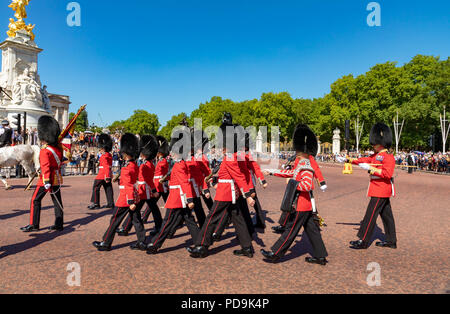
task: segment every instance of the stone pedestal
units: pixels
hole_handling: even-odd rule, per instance
[[[15,38],[9,38],[0,44],[0,48],[2,51],[2,69],[0,73],[0,86],[12,97],[12,101],[5,96],[0,99],[0,110],[3,115],[7,115],[12,124],[13,123],[12,116],[16,114],[20,114],[27,113],[27,127],[36,127],[38,118],[43,115],[52,115],[47,103],[47,109],[43,101],[42,86],[38,72],[38,54],[43,51],[30,38],[28,34],[24,31],[18,31]]]
[[[340,134],[340,130],[338,128],[334,131],[333,140],[333,149],[332,151],[334,155],[339,154],[340,154],[341,150],[341,144],[340,140],[341,140]]]

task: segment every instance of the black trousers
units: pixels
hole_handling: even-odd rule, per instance
[[[250,237],[253,237],[255,230],[251,217],[248,206],[247,201],[241,196],[240,196],[237,201],[237,206],[239,207],[246,224]],[[231,216],[229,212],[228,211],[224,211],[221,216],[220,220],[219,220],[215,229],[214,232],[216,234],[220,237],[222,236],[227,226],[229,226],[231,222]]]
[[[156,230],[160,230],[160,229],[162,225],[162,216],[159,208],[157,204],[157,198],[152,198],[149,200],[141,200],[137,206],[136,211],[142,212],[141,211],[145,204],[148,206],[143,215],[141,216],[142,218],[143,223],[147,222],[148,219],[150,214],[153,214],[154,221]],[[122,227],[125,231],[129,232],[131,229],[133,224],[132,223],[132,213],[130,213],[125,220],[122,225]]]
[[[212,245],[213,241],[212,236],[217,227],[217,225],[224,216],[225,211],[230,217],[235,228],[238,240],[243,248],[248,248],[252,247],[252,239],[248,230],[247,225],[241,210],[240,206],[231,202],[227,202],[215,201],[211,210],[206,219],[205,223],[201,229],[194,243],[197,246],[203,246],[208,247]]]
[[[30,225],[34,226],[39,228],[40,224],[41,204],[42,200],[48,191],[42,186],[37,186],[34,193],[31,201],[30,214]],[[55,221],[55,226],[59,227],[63,227],[63,207],[60,189],[60,186],[53,186],[50,194],[54,205]]]
[[[110,225],[103,236],[103,240],[107,245],[111,245],[114,239],[116,232],[116,230],[128,214],[130,214],[132,218],[132,223],[136,231],[137,237],[139,242],[145,242],[145,231],[141,216],[140,211],[136,210],[132,211],[127,207],[114,207],[113,214],[110,223]]]
[[[282,211],[282,213],[280,217],[279,222],[280,226],[285,227],[286,227],[289,221],[293,219],[293,215],[292,215],[288,212]]]
[[[309,212],[298,212],[291,214],[294,218],[288,221],[286,229],[277,242],[272,246],[272,252],[276,255],[280,257],[284,256],[294,241],[300,231],[302,226],[309,239],[313,249],[313,257],[318,258],[322,258],[328,256],[325,246],[322,239],[319,226],[314,222],[313,215],[311,211]]]
[[[109,207],[113,207],[114,205],[114,200],[112,183],[111,182],[107,183],[105,180],[94,180],[93,191],[92,190],[91,203],[100,206],[100,190],[103,185],[106,194],[107,202],[107,206]]]
[[[202,196],[203,200],[209,211],[210,211],[212,207],[214,202],[211,195],[210,198],[206,198],[205,195],[202,194]]]
[[[195,221],[189,208],[183,208],[179,209],[167,209],[165,217],[161,229],[158,234],[154,236],[151,242],[157,249],[161,248],[164,242],[171,233],[172,235],[172,231],[177,228],[180,222],[186,222],[187,227],[192,238],[193,239],[197,238],[199,230],[196,222]]]
[[[358,233],[358,237],[362,240],[366,242],[370,242],[375,228],[378,215],[380,215],[383,223],[386,238],[386,242],[397,243],[395,223],[390,203],[390,198],[382,198],[372,197],[370,201],[364,218],[361,225],[360,229]]]
[[[258,198],[256,194],[255,199],[255,205],[254,207],[256,215],[256,223],[257,225],[261,225],[265,227],[265,219],[266,219],[265,215]]]
[[[196,198],[194,198],[194,210],[197,220],[198,224],[200,228],[202,227],[205,221],[206,217],[200,197]]]

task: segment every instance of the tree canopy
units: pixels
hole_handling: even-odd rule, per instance
[[[445,105],[449,105],[450,59],[442,60],[438,57],[418,55],[401,67],[395,61],[375,65],[366,73],[356,77],[351,74],[343,76],[331,84],[330,92],[321,98],[313,99],[295,99],[287,92],[270,92],[262,94],[261,98],[237,102],[219,97],[212,97],[207,103],[202,103],[189,115],[182,113],[173,116],[158,133],[170,139],[172,129],[177,126],[185,116],[192,127],[195,119],[202,118],[202,128],[220,124],[224,112],[230,112],[234,118],[234,122],[246,127],[251,126],[269,126],[279,126],[281,140],[290,140],[293,130],[298,123],[308,124],[323,141],[331,142],[334,128],[344,129],[345,120],[351,120],[351,145],[355,145],[354,124],[358,116],[364,127],[361,143],[362,147],[367,147],[370,128],[375,122],[384,122],[393,128],[393,119],[398,111],[400,120],[406,119],[400,146],[404,148],[428,148],[430,135],[435,134],[440,138],[439,125],[439,114]],[[111,131],[121,128],[134,133],[149,133],[156,134],[159,128],[158,116],[139,109],[128,120],[115,122],[110,127]]]

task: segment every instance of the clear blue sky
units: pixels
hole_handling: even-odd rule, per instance
[[[71,111],[75,111],[81,104],[87,103],[90,122],[101,125],[128,118],[135,109],[144,109],[157,114],[162,125],[173,115],[183,111],[189,113],[214,95],[238,101],[260,97],[261,93],[287,91],[297,98],[321,97],[329,91],[330,84],[343,75],[364,73],[377,63],[389,61],[407,62],[417,54],[438,55],[444,59],[450,55],[450,0],[386,0],[380,1],[382,26],[370,28],[366,22],[368,0],[294,0],[230,0],[226,1],[208,0],[130,0],[124,1],[80,0],[82,26],[71,28],[66,23],[68,0],[30,0],[27,23],[36,24],[36,42],[44,51],[39,58],[39,70],[43,83],[49,86],[49,92],[70,95],[72,102]],[[1,0],[0,19],[1,39],[5,38],[9,19],[14,13],[7,6],[10,0]]]

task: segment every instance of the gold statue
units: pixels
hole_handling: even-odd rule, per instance
[[[24,19],[27,18],[26,7],[29,4],[30,0],[12,0],[12,3],[8,6],[15,11],[14,17],[18,20],[16,21],[12,18],[10,18],[9,31],[7,31],[8,36],[13,38],[16,37],[16,32],[20,30],[25,30],[33,41],[35,38],[34,33],[33,35],[33,30],[35,26],[30,24],[28,25],[25,24]]]

